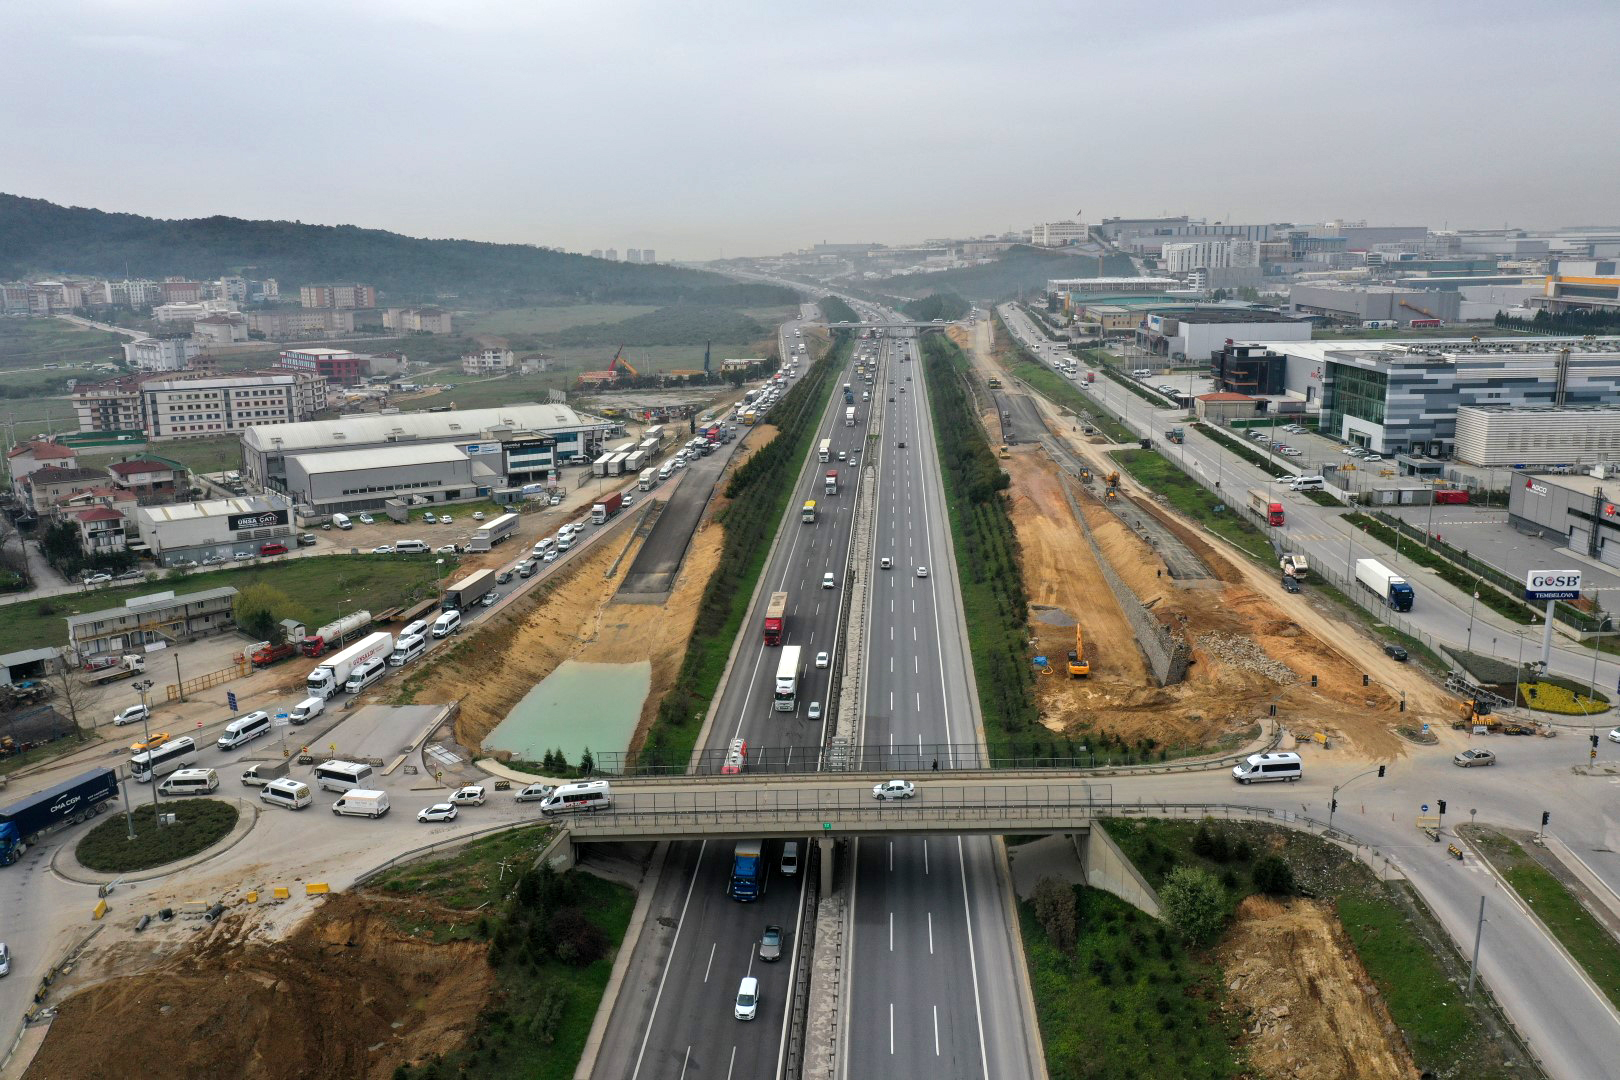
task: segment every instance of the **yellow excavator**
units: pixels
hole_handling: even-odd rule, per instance
[[[1105,498],[1112,499],[1118,497],[1118,487],[1120,479],[1120,473],[1117,470],[1109,472],[1105,481]]]
[[[1078,677],[1089,676],[1091,669],[1089,662],[1085,658],[1083,631],[1078,625],[1076,631],[1075,649],[1070,651],[1068,655],[1068,672],[1071,677]]]

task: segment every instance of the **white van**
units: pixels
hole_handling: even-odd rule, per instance
[[[271,728],[269,714],[263,711],[255,711],[234,720],[228,724],[217,741],[218,748],[222,750],[231,750],[269,732]]]
[[[337,528],[341,530],[348,530],[352,529],[352,522],[347,516],[341,513],[335,513],[332,517],[332,524]]]
[[[592,811],[608,809],[612,807],[612,794],[609,782],[604,780],[563,784],[541,802],[541,811],[548,816],[561,813]]]
[[[1293,491],[1313,490],[1322,490],[1325,486],[1325,478],[1321,475],[1302,475],[1293,478],[1289,485]]]
[[[667,462],[660,467],[657,475],[660,481],[668,480],[674,471],[674,466]]]
[[[320,789],[342,792],[361,787],[372,775],[371,765],[338,760],[331,760],[316,766],[315,777]]]
[[[302,725],[307,723],[316,716],[320,715],[324,710],[324,698],[311,696],[305,699],[292,709],[289,715],[290,722],[294,725]]]
[[[426,639],[422,637],[402,638],[394,651],[389,657],[387,662],[390,667],[401,667],[421,657],[426,650]]]
[[[402,640],[413,637],[426,637],[430,625],[424,620],[415,620],[409,624],[400,632],[399,639]]]
[[[1132,377],[1139,379],[1144,379],[1152,377],[1152,370],[1143,368],[1145,369],[1136,369],[1132,371]]]
[[[354,789],[347,792],[332,804],[332,809],[335,815],[362,816],[380,818],[389,811],[390,805],[386,792],[366,789]]]
[[[541,539],[534,544],[532,550],[532,555],[538,557],[543,556],[546,552],[551,550],[555,545],[554,539],[549,537]]]
[[[781,874],[785,876],[793,876],[797,874],[799,867],[799,845],[797,841],[786,841],[783,846],[780,868]]]
[[[442,612],[434,622],[431,635],[437,639],[442,639],[458,631],[461,627],[461,614],[459,610]]]
[[[418,539],[407,539],[395,542],[393,546],[396,553],[428,553],[431,547],[425,542]]]
[[[182,769],[170,775],[158,785],[158,791],[164,795],[210,794],[218,788],[219,782],[216,769]]]
[[[259,798],[265,803],[282,806],[294,810],[302,809],[312,801],[312,792],[308,785],[302,782],[288,778],[280,778],[271,781],[260,789]]]
[[[377,681],[386,673],[387,663],[383,657],[374,657],[355,667],[344,685],[344,691],[352,694],[360,692]]]
[[[1232,769],[1234,780],[1244,784],[1268,781],[1298,781],[1302,776],[1302,759],[1297,752],[1279,752],[1252,755]]]

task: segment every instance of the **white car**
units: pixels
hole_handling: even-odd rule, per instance
[[[114,717],[113,722],[115,726],[122,726],[126,724],[138,722],[147,719],[150,715],[149,707],[143,704],[136,704],[128,707]]]
[[[370,513],[362,513],[357,516],[360,523],[368,525],[375,524],[375,519]]]
[[[9,974],[10,955],[8,945],[4,942],[0,940],[0,977]]]
[[[559,556],[559,552],[554,548],[545,552],[541,557],[543,562],[550,563],[556,561]]]
[[[807,719],[814,721],[822,719],[822,707],[820,701],[811,702],[807,710]]]
[[[456,806],[449,803],[438,803],[429,806],[420,811],[417,816],[417,821],[426,823],[454,821],[458,813]]]
[[[467,785],[457,790],[451,797],[451,802],[457,805],[483,805],[486,798],[486,792],[482,786],[474,785]]]
[[[880,801],[915,797],[915,786],[911,781],[896,779],[877,784],[873,789],[873,797]]]
[[[1608,739],[1613,742],[1620,743],[1620,728],[1612,729],[1608,734]]]
[[[759,995],[758,979],[750,976],[741,980],[734,1006],[734,1018],[740,1020],[753,1020],[757,1015]]]
[[[927,578],[929,575],[928,566],[921,565],[916,568],[916,576],[919,578]]]
[[[835,580],[834,575],[830,572],[826,572],[823,577],[822,584],[823,589],[830,589],[835,587]]]
[[[485,514],[481,511],[475,511],[472,516],[474,521],[481,521],[485,520]]]
[[[829,653],[825,651],[821,651],[816,654],[815,663],[815,667],[819,669],[828,668],[830,663]]]
[[[458,551],[455,544],[445,544],[434,549],[435,553],[440,554],[454,554]]]
[[[453,517],[447,513],[440,516],[439,521],[441,523],[448,524],[453,522]]]
[[[394,554],[394,548],[390,545],[381,545],[373,549],[372,554]]]
[[[84,584],[88,586],[92,586],[110,583],[113,579],[112,575],[105,573],[96,573],[84,579]]]

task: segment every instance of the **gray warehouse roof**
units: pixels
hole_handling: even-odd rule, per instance
[[[361,446],[385,444],[395,440],[421,441],[463,438],[475,439],[488,429],[500,427],[539,431],[580,427],[599,422],[594,418],[585,418],[568,406],[550,403],[517,405],[439,413],[359,414],[328,420],[251,427],[242,433],[243,445],[258,452],[320,450],[345,445]]]
[[[416,465],[467,461],[468,456],[451,443],[407,443],[368,448],[293,455],[306,474],[368,470]]]
[[[251,513],[263,513],[286,508],[285,502],[260,496],[243,497],[187,503],[169,504],[137,508],[137,517],[155,522],[191,520]]]

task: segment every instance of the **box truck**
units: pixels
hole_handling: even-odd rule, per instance
[[[115,773],[110,769],[103,768],[93,770],[0,809],[0,865],[8,865],[15,862],[41,837],[63,824],[80,822],[105,811],[107,801],[117,797],[118,786]]]
[[[373,658],[386,659],[393,649],[394,643],[392,635],[386,632],[376,632],[330,658],[311,672],[306,683],[308,695],[329,699],[335,695],[348,679],[354,668]]]

